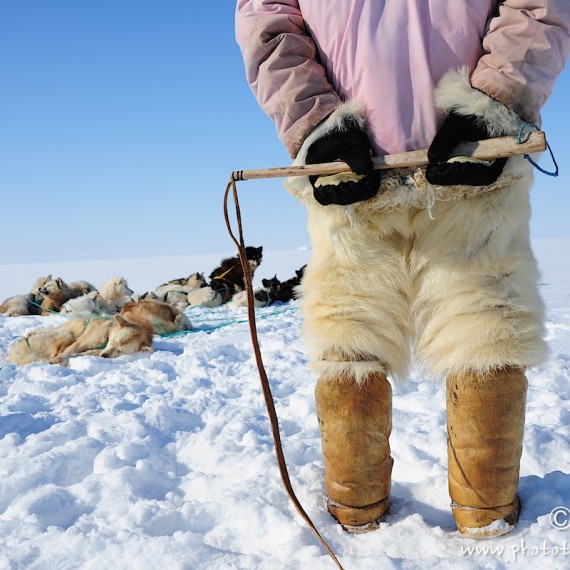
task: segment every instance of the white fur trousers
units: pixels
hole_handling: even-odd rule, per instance
[[[462,200],[436,201],[430,211],[413,207],[389,211],[376,209],[364,202],[351,207],[321,206],[313,200],[306,200],[313,252],[300,289],[305,333],[312,366],[319,375],[336,377],[345,373],[360,379],[372,371],[382,371],[397,379],[406,378],[412,353],[430,376],[442,376],[468,369],[482,373],[499,366],[531,366],[542,362],[546,356],[543,325],[543,305],[538,292],[538,269],[529,244],[529,192],[533,176],[527,175],[500,189]]]

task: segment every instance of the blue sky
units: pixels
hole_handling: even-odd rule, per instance
[[[230,253],[235,249],[226,231],[222,209],[223,192],[231,170],[289,165],[290,159],[277,137],[272,122],[261,112],[245,81],[241,56],[234,38],[234,0],[204,2],[143,0],[99,0],[95,2],[25,0],[18,2],[0,2],[0,190],[2,195],[0,264],[43,261],[215,253]],[[565,70],[543,112],[543,126],[562,170],[556,180],[539,174],[533,193],[532,237],[570,236],[569,212],[570,198],[570,146],[568,142],[570,74]],[[303,206],[287,194],[280,180],[242,182],[239,187],[247,243],[273,250],[295,248],[308,244]]]

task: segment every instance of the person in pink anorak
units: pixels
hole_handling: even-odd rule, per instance
[[[544,362],[547,352],[544,336],[544,308],[538,290],[538,272],[529,237],[531,164],[521,156],[484,163],[449,157],[458,143],[518,134],[528,124],[540,126],[540,113],[570,52],[570,2],[566,0],[287,0],[237,0],[236,37],[242,51],[247,79],[262,109],[274,120],[278,134],[297,166],[339,160],[349,163],[352,173],[334,176],[290,178],[286,188],[306,205],[312,251],[299,291],[310,363],[317,376],[315,394],[322,444],[328,510],[348,532],[375,530],[389,512],[392,462],[389,441],[392,422],[390,381],[405,380],[413,357],[424,376],[447,379],[448,472],[453,514],[461,534],[482,539],[511,531],[517,522],[521,505],[517,494],[527,387],[526,368]],[[373,171],[371,156],[409,151],[428,148],[428,168]]]

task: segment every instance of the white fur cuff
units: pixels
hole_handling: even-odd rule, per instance
[[[435,99],[437,107],[447,114],[453,111],[460,115],[473,115],[479,118],[486,126],[491,137],[510,135],[517,135],[524,121],[513,111],[501,103],[471,86],[468,68],[449,71],[441,79],[435,91]]]
[[[293,166],[302,166],[306,165],[306,158],[309,147],[318,139],[335,130],[343,131],[350,122],[354,122],[365,129],[366,121],[366,114],[364,106],[356,100],[350,100],[340,105],[306,137],[293,163]],[[284,184],[287,190],[294,196],[302,200],[313,200],[312,195],[312,190],[307,177],[304,176],[288,177]]]
[[[336,380],[340,378],[347,377],[352,379],[358,384],[362,384],[369,378],[371,374],[379,374],[388,375],[388,368],[379,361],[363,361],[359,362],[351,361],[346,361],[342,362],[336,361],[316,360],[311,362],[311,367],[318,376],[323,379],[331,379]]]
[[[306,137],[293,163],[294,166],[301,166],[306,164],[306,158],[309,147],[317,140],[334,130],[342,131],[346,127],[350,120],[357,123],[360,127],[365,128],[365,109],[363,105],[355,100],[350,100],[338,106],[338,107]]]

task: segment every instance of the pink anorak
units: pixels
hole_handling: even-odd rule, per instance
[[[238,0],[236,12],[236,36],[244,57],[247,79],[264,111],[274,120],[279,136],[294,158],[306,136],[343,101],[354,98],[366,106],[370,138],[375,153],[386,154],[426,148],[431,141],[442,119],[434,106],[434,88],[447,70],[468,67],[472,85],[512,109],[525,120],[538,122],[540,109],[549,95],[570,51],[570,0],[399,0],[280,0]]]

